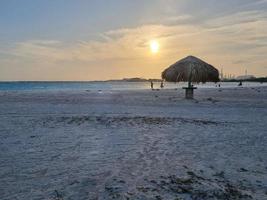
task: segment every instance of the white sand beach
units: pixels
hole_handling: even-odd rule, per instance
[[[106,199],[164,199],[168,200],[215,199],[254,199],[263,200],[267,198],[267,87],[248,87],[244,88],[202,88],[195,91],[195,100],[185,100],[183,89],[154,91],[149,90],[125,91],[0,91],[0,200],[59,199],[63,200]]]

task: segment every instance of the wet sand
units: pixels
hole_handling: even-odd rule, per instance
[[[65,199],[81,200],[86,199],[165,199],[169,200],[186,199],[267,199],[267,87],[230,88],[198,89],[195,93],[195,100],[184,100],[184,91],[180,89],[155,91],[146,90],[138,91],[61,91],[26,91],[0,92],[0,199]]]

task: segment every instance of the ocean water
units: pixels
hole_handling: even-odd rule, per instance
[[[96,91],[100,90],[104,91],[121,90],[141,90],[150,89],[150,82],[116,82],[112,81],[110,82],[105,82],[0,82],[0,91],[13,91],[30,90],[28,91],[37,90],[89,90]],[[164,83],[164,88],[167,89],[181,88],[187,86],[187,83]],[[244,82],[242,87],[252,87],[267,86],[267,83],[264,83]],[[207,83],[203,84],[196,84],[195,86],[199,88],[213,88],[219,85],[218,84],[212,83]],[[220,84],[222,88],[237,87],[238,83],[236,82],[224,82]],[[154,82],[154,89],[160,88],[160,82]]]

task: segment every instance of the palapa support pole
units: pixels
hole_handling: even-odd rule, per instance
[[[195,87],[191,87],[193,86],[189,87],[185,87],[182,89],[185,89],[185,98],[188,99],[194,99],[194,89],[198,89]]]
[[[195,87],[193,87],[191,79],[192,79],[192,68],[190,64],[190,72],[188,84],[188,87],[183,87],[184,90],[185,88],[185,98],[188,99],[194,99],[194,89],[198,89]]]

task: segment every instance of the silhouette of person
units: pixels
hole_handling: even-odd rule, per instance
[[[153,86],[153,82],[151,81],[150,80],[151,86],[152,91],[154,89]]]
[[[162,79],[160,86],[162,90],[164,88],[164,84]]]

